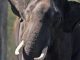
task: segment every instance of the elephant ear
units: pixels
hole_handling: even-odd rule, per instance
[[[8,0],[11,6],[11,8],[14,14],[17,15],[17,16],[22,18],[23,20],[24,11],[26,7],[26,5],[29,3],[25,0]]]
[[[25,8],[25,0],[8,0],[12,6],[13,5],[17,10],[17,11],[22,12]]]

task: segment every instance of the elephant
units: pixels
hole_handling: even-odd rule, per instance
[[[58,0],[41,0],[39,1],[45,2],[47,1],[48,5],[44,4],[41,6],[38,6],[38,3],[34,9],[35,12],[38,12],[36,13],[32,13],[32,15],[31,22],[26,23],[26,21],[21,19],[20,18],[20,22],[17,24],[21,24],[19,25],[22,27],[15,27],[20,29],[21,28],[21,32],[22,32],[18,38],[21,40],[25,40],[25,42],[21,51],[21,54],[19,58],[21,58],[18,60],[80,60],[80,46],[79,48],[80,42],[80,20],[79,22],[80,16],[79,18],[80,14],[79,15],[80,11],[80,3],[73,1],[61,0],[63,1]],[[38,11],[39,7],[43,7],[42,6],[47,6],[44,10],[44,8]],[[40,58],[41,54],[45,55],[45,56]],[[20,17],[22,16],[15,14],[19,17]],[[14,9],[13,13],[15,11]],[[33,27],[32,28],[32,29],[29,28]],[[18,13],[19,15],[19,12]]]

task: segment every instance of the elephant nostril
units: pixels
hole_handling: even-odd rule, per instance
[[[22,40],[20,44],[18,46],[15,51],[15,55],[19,55],[19,51],[20,51],[24,44],[24,40]]]

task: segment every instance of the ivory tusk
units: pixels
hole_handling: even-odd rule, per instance
[[[38,60],[43,58],[45,54],[43,53],[39,56],[41,57],[34,58],[34,60]]]
[[[36,58],[34,58],[34,60],[38,60],[42,59],[40,60],[44,59],[47,53],[48,47],[44,48],[40,56]]]
[[[21,48],[22,48],[24,44],[24,40],[22,40],[20,44],[18,46],[15,51],[15,55],[19,55],[19,52]]]

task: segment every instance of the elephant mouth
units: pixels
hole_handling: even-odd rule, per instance
[[[45,57],[47,53],[48,47],[47,45],[42,51],[39,57],[34,57],[34,60],[41,60],[39,59],[43,60]],[[23,39],[17,47],[15,51],[15,55],[19,55],[20,53],[20,51],[24,45],[24,41]]]

